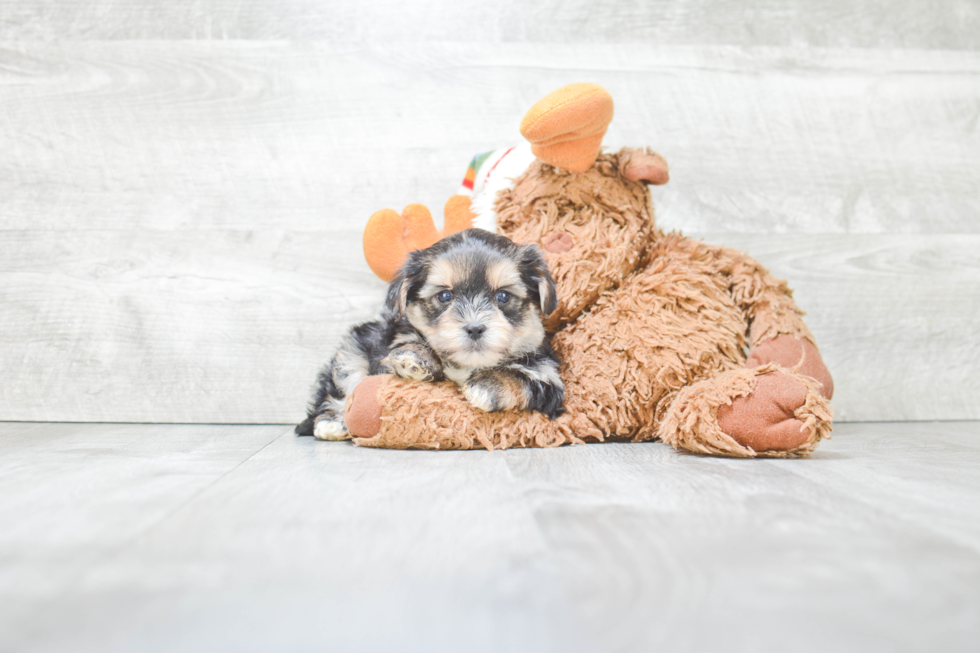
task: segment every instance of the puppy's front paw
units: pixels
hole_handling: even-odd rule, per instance
[[[489,412],[500,410],[501,399],[498,388],[492,383],[485,380],[477,379],[466,382],[462,388],[464,396],[471,405],[481,410]]]
[[[314,424],[314,429],[313,433],[316,438],[321,440],[334,441],[346,440],[351,438],[344,422],[327,416],[322,416],[322,419],[317,419]]]
[[[430,382],[437,380],[441,375],[441,365],[431,353],[409,345],[394,349],[389,354],[387,359],[393,373],[398,377],[411,380]]]

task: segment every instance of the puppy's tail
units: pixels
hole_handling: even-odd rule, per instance
[[[308,416],[306,419],[295,427],[294,431],[296,435],[313,435],[314,431],[314,420],[313,416]]]

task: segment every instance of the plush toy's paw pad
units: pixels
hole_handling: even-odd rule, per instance
[[[757,377],[755,386],[750,394],[734,399],[731,405],[723,405],[718,408],[718,427],[741,445],[750,447],[756,451],[786,451],[803,445],[811,438],[811,434],[802,421],[795,417],[795,411],[805,404],[807,396],[807,388],[799,380],[781,372],[773,372]]]
[[[788,369],[794,369],[800,374],[811,377],[821,384],[820,392],[826,399],[831,399],[834,391],[833,379],[816,346],[807,340],[785,335],[781,335],[754,346],[746,362],[746,367],[755,367],[770,363],[776,363]]]
[[[379,434],[381,427],[381,421],[382,407],[378,400],[379,389],[390,379],[390,375],[376,375],[365,377],[352,391],[348,399],[345,411],[345,421],[349,431],[354,438],[369,438]]]
[[[394,374],[400,378],[418,381],[432,382],[436,380],[441,369],[438,364],[430,355],[407,346],[395,349],[390,352],[388,358],[389,364]]]
[[[322,418],[315,421],[313,434],[317,439],[331,441],[337,441],[349,439],[351,437],[344,422],[328,416],[323,416]]]

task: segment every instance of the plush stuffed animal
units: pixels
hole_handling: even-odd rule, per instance
[[[566,413],[552,421],[540,414],[518,411],[484,412],[467,404],[455,383],[419,383],[386,376],[368,377],[350,394],[346,421],[358,445],[397,448],[499,448],[607,441],[663,441],[688,452],[741,457],[808,455],[831,430],[832,379],[787,285],[744,253],[661,231],[655,226],[647,184],[666,184],[669,176],[665,159],[649,150],[625,148],[614,154],[600,153],[601,141],[614,112],[610,94],[595,84],[573,84],[545,97],[526,114],[520,129],[531,145],[476,158],[463,184],[474,189],[471,206],[466,197],[451,200],[454,220],[447,220],[447,229],[486,225],[520,243],[538,243],[544,251],[559,292],[559,307],[547,320],[566,386]],[[392,211],[372,220],[365,234],[365,251],[372,268],[390,280],[408,251],[438,236],[430,220],[419,230],[418,211],[402,217]],[[425,232],[424,242],[410,242],[415,232]]]

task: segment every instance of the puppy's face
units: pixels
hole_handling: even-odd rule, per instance
[[[544,260],[535,246],[519,247],[505,237],[478,229],[470,229],[445,238],[426,250],[414,251],[389,290],[387,307],[402,314],[423,336],[444,362],[469,370],[495,366],[505,360],[535,350],[545,337],[541,317],[554,311],[556,304],[555,287]]]

